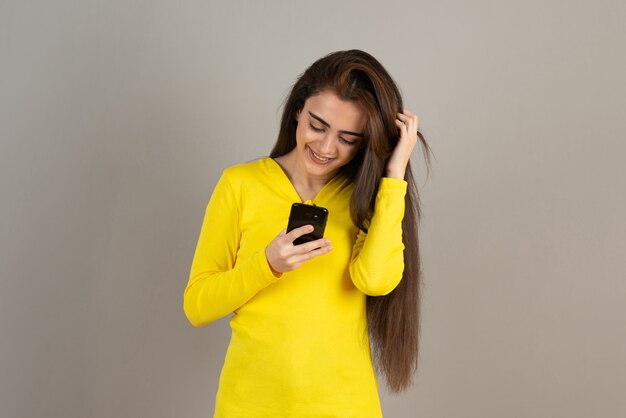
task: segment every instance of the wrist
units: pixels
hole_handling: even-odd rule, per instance
[[[266,261],[269,268],[271,272],[276,278],[280,278],[282,276],[282,272],[280,272],[274,269],[268,258],[267,253],[267,249],[266,247],[265,255]]]
[[[282,273],[277,271],[268,263],[269,266],[272,273],[276,278],[280,278],[282,275]]]
[[[405,170],[401,171],[387,170],[385,174],[385,177],[392,178],[401,179],[399,180],[404,180],[405,174]]]

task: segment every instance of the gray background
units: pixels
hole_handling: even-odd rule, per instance
[[[420,115],[421,126],[437,157],[431,178],[426,179],[422,158],[413,154],[425,213],[421,237],[424,254],[424,291],[421,366],[412,390],[399,397],[381,393],[385,417],[625,417],[626,290],[624,260],[626,252],[626,184],[623,166],[626,110],[624,1],[422,1],[404,2],[344,1],[202,2],[201,1],[2,1],[0,2],[0,417],[211,417],[218,376],[229,335],[226,319],[197,330],[187,323],[182,308],[182,297],[206,203],[223,167],[267,155],[275,139],[282,100],[295,79],[314,59],[337,49],[360,48],[371,52],[388,68],[403,90],[407,107]]]

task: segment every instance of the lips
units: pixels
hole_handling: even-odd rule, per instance
[[[308,153],[311,160],[318,164],[323,165],[327,164],[334,160],[333,158],[325,158],[317,154],[309,147],[307,147]]]

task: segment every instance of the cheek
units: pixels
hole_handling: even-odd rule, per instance
[[[303,126],[299,124],[296,130],[296,142],[299,144],[303,144],[310,141],[308,130],[303,127]]]

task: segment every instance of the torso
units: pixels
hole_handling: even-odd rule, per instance
[[[349,206],[352,187],[346,180],[338,177],[313,194],[294,189],[281,169],[280,164],[270,159],[262,160],[233,168],[228,173],[236,194],[245,203],[238,210],[241,239],[235,265],[244,265],[272,239],[279,230],[287,225],[291,205],[297,197],[296,190],[330,211],[325,234],[333,243],[334,251],[322,257],[307,261],[296,270],[284,274],[281,280],[262,290],[236,310],[230,321],[232,335],[221,376],[215,417],[280,417],[280,411],[287,411],[283,416],[374,417],[379,418],[381,414],[376,381],[370,355],[366,316],[366,296],[352,284],[348,267],[358,230],[351,221]]]

